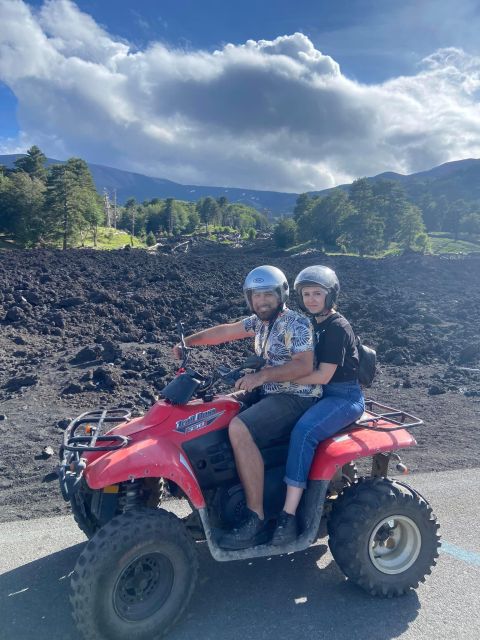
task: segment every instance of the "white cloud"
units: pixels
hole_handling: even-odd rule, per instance
[[[0,0],[0,78],[17,96],[22,135],[38,144],[47,155],[62,158],[75,154],[92,161],[187,183],[210,184],[293,191],[323,188],[358,177],[390,170],[405,172],[418,171],[452,159],[480,156],[480,59],[455,48],[441,49],[426,58],[416,75],[399,77],[378,85],[362,85],[344,76],[335,60],[317,50],[307,36],[300,33],[236,45],[230,44],[215,52],[177,50],[158,43],[138,52],[109,34],[68,0],[48,0],[38,13],[20,0]]]

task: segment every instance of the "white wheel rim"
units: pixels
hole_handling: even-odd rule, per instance
[[[414,564],[418,557],[421,549],[421,535],[418,527],[411,518],[401,515],[391,515],[380,522],[376,525],[369,539],[369,556],[375,568],[383,573],[392,575],[403,573]]]

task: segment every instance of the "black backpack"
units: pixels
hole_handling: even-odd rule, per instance
[[[376,370],[376,351],[362,343],[361,339],[358,335],[356,338],[356,342],[359,358],[358,379],[361,385],[367,387],[371,386],[375,376]]]

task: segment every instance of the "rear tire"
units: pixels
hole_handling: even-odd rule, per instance
[[[439,526],[428,502],[417,492],[407,485],[387,478],[362,478],[342,493],[334,503],[328,527],[330,549],[335,560],[342,571],[347,577],[372,595],[386,597],[401,595],[418,586],[419,582],[423,582],[435,564],[440,544]]]
[[[87,640],[154,640],[164,635],[178,619],[188,604],[196,582],[198,571],[198,562],[195,546],[182,523],[176,516],[163,510],[139,509],[126,512],[114,518],[101,528],[84,549],[78,560],[72,575],[70,600],[73,608],[73,616],[78,628]]]

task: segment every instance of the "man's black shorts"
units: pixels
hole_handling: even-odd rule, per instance
[[[245,392],[241,391],[232,394],[234,398],[245,404],[246,408],[242,409],[238,416],[241,421],[246,425],[258,447],[261,448],[277,442],[288,440],[291,431],[302,414],[316,402],[317,397],[304,397],[297,395],[284,393],[260,395],[254,392]]]

